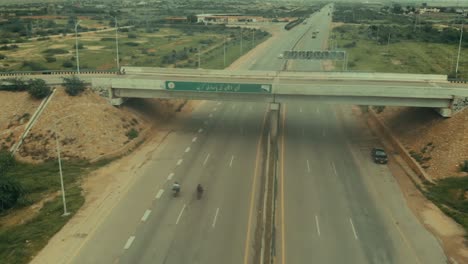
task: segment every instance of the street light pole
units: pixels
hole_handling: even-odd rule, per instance
[[[116,33],[115,31],[116,48],[116,59],[117,67],[117,71],[120,71],[119,53],[118,36],[118,26],[117,17],[114,17],[115,21],[115,27]]]
[[[75,24],[75,40],[76,56],[77,71],[78,75],[80,73],[79,60],[78,43],[77,28],[79,24],[81,21],[82,20],[78,20]]]
[[[462,18],[462,22],[460,30],[460,37],[458,51],[456,66],[455,73],[455,78],[459,77],[458,76],[459,60],[460,59],[461,47],[463,35],[464,27],[464,18]]]
[[[223,54],[224,68],[226,67],[226,36],[224,36],[223,49]]]
[[[201,47],[199,44],[198,49],[198,68],[200,68],[201,64],[201,55],[200,51]]]
[[[67,216],[70,214],[67,210],[64,185],[63,178],[63,176],[61,160],[60,148],[58,138],[57,126],[57,122],[56,120],[54,127],[55,125],[55,132],[56,148],[58,157],[59,167],[60,177],[62,196],[64,212],[62,216]]]
[[[242,56],[243,52],[243,40],[242,31],[242,27],[240,27],[240,53]]]
[[[252,34],[252,48],[254,48],[255,44],[255,29],[253,29]]]

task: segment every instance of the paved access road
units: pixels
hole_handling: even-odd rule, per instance
[[[285,264],[316,263],[422,263],[446,263],[446,259],[442,250],[436,239],[424,229],[407,207],[397,184],[392,177],[386,166],[373,164],[370,158],[370,148],[379,143],[352,115],[350,106],[336,106],[320,104],[316,103],[290,104],[282,105],[280,148],[280,186],[278,227],[281,231],[276,243],[280,248],[277,258],[279,263]],[[316,39],[305,38],[298,45],[299,49],[317,49],[322,45],[330,22],[327,9],[313,16],[309,23],[316,25],[320,32]],[[318,70],[321,66],[316,62],[308,62],[300,61],[289,64],[289,70]]]

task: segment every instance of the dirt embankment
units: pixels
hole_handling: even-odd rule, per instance
[[[439,179],[456,176],[468,176],[468,173],[461,172],[460,165],[464,160],[468,160],[468,108],[450,118],[443,118],[433,110],[428,108],[390,107],[385,107],[384,111],[377,115],[392,131],[413,156],[434,179]]]
[[[119,108],[112,106],[103,98],[89,90],[76,97],[68,96],[63,89],[59,88],[47,107],[38,120],[20,148],[16,156],[21,160],[29,162],[39,162],[50,159],[55,159],[57,155],[56,150],[55,133],[56,129],[60,144],[62,159],[76,158],[92,160],[104,155],[121,150],[124,146],[142,135],[142,132],[154,127],[156,121],[163,122],[182,109],[185,104],[183,100],[136,100]],[[29,118],[33,115],[40,102],[31,98],[27,93],[0,92],[0,104],[3,108],[0,112],[0,147],[9,148],[19,139]]]

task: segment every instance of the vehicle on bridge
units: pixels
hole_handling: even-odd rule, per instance
[[[384,149],[382,148],[373,148],[371,152],[372,157],[375,163],[384,164],[386,164],[388,161],[388,157]]]

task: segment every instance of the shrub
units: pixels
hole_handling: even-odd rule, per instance
[[[4,54],[0,54],[0,60],[7,58],[6,57]]]
[[[78,49],[84,49],[85,48],[83,43],[78,43]],[[76,49],[76,45],[74,43],[73,48],[74,49]]]
[[[136,39],[138,37],[136,33],[128,33],[128,38],[131,39]]]
[[[133,42],[126,42],[125,45],[130,46],[139,46],[139,43]]]
[[[21,68],[27,68],[33,71],[39,71],[44,69],[44,68],[40,63],[32,61],[24,61],[22,64]]]
[[[51,56],[46,56],[45,59],[48,63],[55,62],[57,59],[55,57]]]
[[[127,136],[129,140],[131,140],[138,137],[139,134],[137,130],[133,128],[129,130],[126,134],[126,136]]]
[[[6,78],[8,79],[4,79],[4,83],[1,85],[0,86],[0,90],[11,91],[23,91],[27,90],[27,86],[26,82],[22,79],[18,78]]]
[[[49,95],[50,91],[51,91],[49,86],[48,86],[44,80],[40,79],[33,79],[28,81],[28,91],[30,95],[37,99],[41,99],[44,98]]]
[[[70,68],[74,67],[73,63],[70,61],[64,61],[62,65],[62,66],[66,68]]]
[[[71,96],[75,96],[81,93],[85,90],[85,86],[84,82],[77,77],[78,76],[73,75],[72,77],[64,77],[63,80],[63,86],[65,86],[65,90],[67,94]]]
[[[103,37],[105,38],[101,38],[101,41],[113,41],[116,39],[108,37]]]
[[[461,164],[461,168],[460,168],[462,172],[468,172],[468,160],[466,160]]]
[[[50,55],[63,54],[67,54],[68,52],[67,50],[59,48],[50,48],[43,51],[43,53]]]

